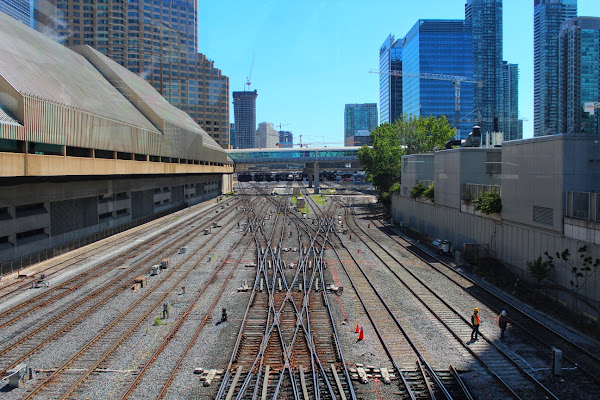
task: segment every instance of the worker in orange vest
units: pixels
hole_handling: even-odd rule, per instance
[[[503,310],[500,315],[498,319],[498,323],[499,327],[501,330],[501,338],[504,338],[504,334],[506,330],[508,321],[508,319],[506,315],[506,311],[504,310]]]
[[[473,328],[473,329],[471,336],[471,340],[478,340],[479,328],[480,324],[479,309],[474,307],[474,311],[471,317],[471,321]]]

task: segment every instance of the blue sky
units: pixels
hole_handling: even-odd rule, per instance
[[[205,0],[199,2],[199,51],[215,62],[215,66],[230,78],[230,91],[243,90],[254,57],[251,79],[251,90],[257,89],[257,123],[265,121],[285,125],[281,129],[294,131],[294,142],[298,143],[298,135],[303,135],[302,142],[343,143],[343,115],[345,103],[377,103],[379,98],[378,75],[368,73],[369,69],[378,68],[379,47],[390,33],[399,38],[403,37],[418,19],[464,19],[464,0],[427,0],[411,1],[307,0],[303,1],[277,0],[264,1],[232,0]],[[503,56],[506,61],[519,64],[519,108],[521,117],[529,119],[524,124],[524,137],[532,137],[533,117],[533,0],[504,0],[504,37]],[[600,16],[600,0],[578,0],[578,16]],[[231,120],[233,123],[233,107],[231,107]]]

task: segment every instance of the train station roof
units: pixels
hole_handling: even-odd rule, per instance
[[[145,80],[89,46],[76,46],[70,49],[0,12],[0,138],[150,155],[183,159],[192,159],[223,163],[231,162],[222,148],[186,113],[173,106]]]

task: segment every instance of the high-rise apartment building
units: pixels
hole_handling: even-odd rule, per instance
[[[379,104],[380,110],[380,116],[379,120],[381,124],[386,123],[392,123],[402,115],[402,77],[390,75],[385,73],[380,73],[380,100]],[[379,55],[379,67],[382,72],[391,70],[402,71],[402,44],[400,40],[396,40],[393,35],[389,35],[380,48]]]
[[[346,104],[344,114],[344,146],[354,146],[352,137],[353,137],[362,131],[367,131],[369,132],[376,129],[378,120],[377,109],[377,103],[368,103],[364,104]]]
[[[561,26],[559,38],[558,69],[559,97],[558,101],[559,107],[558,120],[560,133],[593,133],[597,135],[600,133],[599,119],[600,109],[585,109],[586,103],[597,103],[600,99],[600,18],[592,17],[578,17],[564,22]]]
[[[275,130],[273,123],[267,122],[263,122],[258,125],[258,128],[256,134],[256,148],[278,148],[277,144],[279,143],[279,132]]]
[[[35,29],[66,45],[90,45],[133,72],[142,76],[173,105],[189,114],[200,126],[224,148],[229,148],[229,79],[221,73],[207,57],[197,52],[197,2],[189,0],[166,1],[150,0],[37,0],[35,4]]]
[[[561,25],[564,21],[577,17],[577,0],[534,0],[534,136],[541,136],[561,133],[558,125],[559,103],[558,93],[559,89],[558,74],[558,41]]]
[[[279,147],[284,148],[292,148],[293,146],[293,133],[290,131],[279,131]]]
[[[235,146],[237,149],[254,148],[256,147],[255,137],[256,135],[256,106],[257,90],[252,91],[241,91],[233,92],[234,120],[236,131],[236,142]]]
[[[472,53],[473,79],[483,83],[474,87],[474,106],[481,114],[482,119],[481,124],[482,132],[490,132],[502,129],[498,122],[504,113],[503,62],[503,33],[502,0],[467,0],[465,7],[465,21],[472,30]]]
[[[0,0],[0,11],[10,16],[28,26],[32,26],[31,4],[29,0]]]
[[[503,98],[504,104],[503,109],[503,113],[500,119],[501,123],[500,131],[503,132],[505,141],[511,140],[522,139],[522,121],[519,120],[518,95],[518,84],[519,74],[518,65],[509,63],[505,61],[503,64],[503,75],[504,82],[503,86],[504,92]]]
[[[236,144],[235,137],[235,125],[234,123],[230,123],[230,140],[231,148],[235,148],[235,142]]]
[[[403,41],[403,70],[414,74],[427,73],[472,77],[473,73],[471,28],[462,20],[419,20],[406,35]],[[473,83],[462,83],[460,94],[460,111],[457,117],[455,110],[455,89],[452,81],[422,79],[411,77],[403,77],[403,114],[418,116],[446,116],[451,126],[460,129],[458,137],[464,138],[470,131],[474,122],[468,122],[473,116]]]

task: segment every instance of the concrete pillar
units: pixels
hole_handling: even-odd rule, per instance
[[[319,194],[319,169],[318,165],[315,165],[314,172],[314,194]]]

